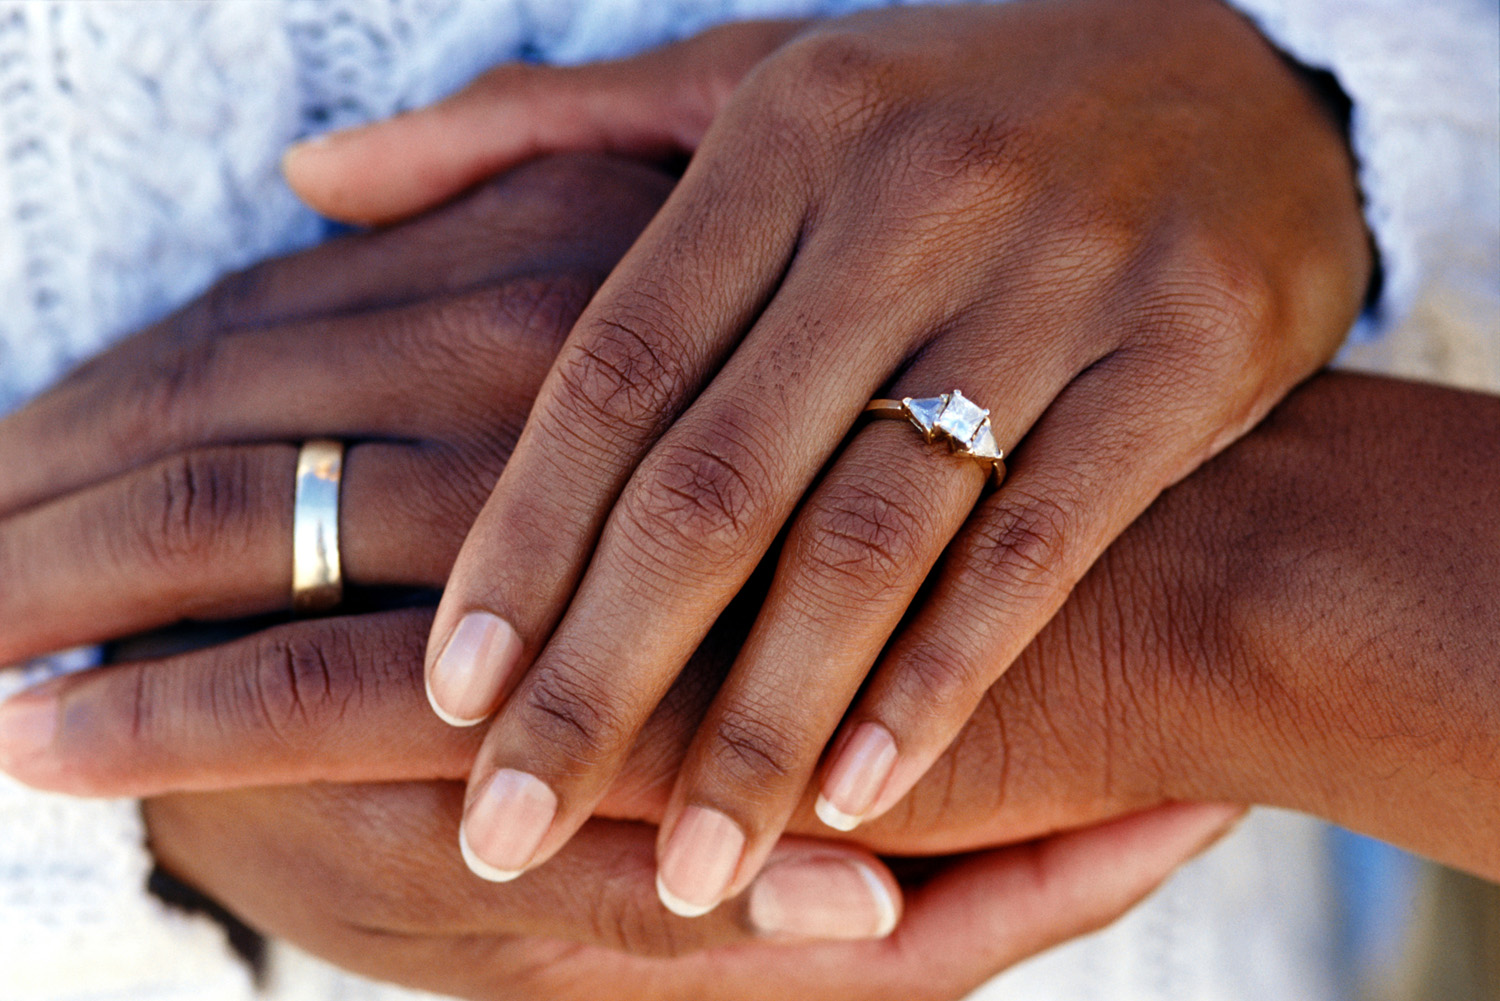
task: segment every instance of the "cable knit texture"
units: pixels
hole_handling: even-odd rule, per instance
[[[308,0],[126,2],[0,2],[0,403],[0,414],[22,402],[78,360],[192,298],[226,271],[316,242],[326,227],[297,203],[278,176],[279,154],[294,140],[436,100],[495,62],[518,58],[570,62],[620,55],[737,17],[835,13],[873,4],[859,0]],[[1492,0],[1240,0],[1273,41],[1305,63],[1332,70],[1354,102],[1353,137],[1370,218],[1387,273],[1386,294],[1374,319],[1384,337],[1349,349],[1349,363],[1491,387],[1500,383],[1500,180],[1497,13]],[[143,891],[150,864],[135,804],[76,801],[30,792],[0,776],[0,1001],[232,1001],[257,995],[215,925],[174,913]],[[984,989],[983,998],[1335,998],[1341,981],[1331,927],[1323,828],[1304,819],[1264,811],[1120,925],[1032,962]],[[369,1001],[418,995],[362,982],[284,947],[276,950],[270,996],[287,1001]],[[90,666],[90,654],[80,652],[0,674],[0,696],[49,673]]]

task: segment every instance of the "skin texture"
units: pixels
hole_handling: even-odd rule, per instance
[[[419,779],[463,775],[475,753],[430,714],[421,691],[421,646],[431,613],[407,612],[291,624],[182,659],[113,667],[89,676],[100,685],[65,696],[50,747],[22,747],[46,689],[0,708],[0,758],[19,774],[76,791],[227,786],[247,781],[242,764],[259,761],[252,785],[303,779],[315,784],[151,800],[144,810],[157,859],[256,925],[363,973],[472,998],[748,998],[773,982],[808,998],[953,998],[1015,960],[1112,919],[1223,830],[1237,807],[1176,805],[999,851],[928,863],[909,880],[901,930],[876,942],[789,947],[796,938],[867,938],[890,930],[860,917],[858,898],[830,916],[825,898],[789,912],[765,892],[834,873],[868,898],[873,878],[896,918],[903,902],[887,869],[862,847],[787,837],[752,890],[706,919],[687,922],[660,908],[652,882],[654,826],[602,820],[588,824],[552,867],[506,889],[476,881],[454,852],[461,783],[330,785],[406,759]],[[573,158],[524,169],[446,211],[396,232],[353,238],[237,276],[176,318],[133,339],[0,427],[0,447],[33,456],[70,414],[78,442],[127,419],[166,382],[175,406],[140,424],[149,434],[91,456],[99,465],[9,482],[17,508],[3,521],[5,600],[35,602],[36,590],[69,597],[8,618],[10,650],[165,620],[180,578],[205,581],[194,609],[209,616],[285,603],[285,518],[291,495],[280,464],[255,465],[262,425],[251,419],[235,432],[213,423],[235,400],[214,377],[288,362],[287,370],[329,371],[374,400],[374,414],[421,416],[420,442],[448,457],[383,488],[395,494],[346,493],[342,520],[363,581],[413,584],[439,578],[488,490],[482,471],[504,462],[505,437],[466,438],[452,427],[453,413],[484,406],[478,425],[519,421],[525,399],[476,397],[434,405],[410,358],[457,358],[476,341],[472,301],[486,306],[481,327],[513,379],[539,378],[573,316],[537,292],[585,283],[633,223],[626,207],[654,208],[666,180],[635,165]],[[669,775],[725,663],[722,649],[704,649],[701,670],[682,686],[640,766],[641,784],[617,798],[620,816],[658,814]],[[86,774],[68,760],[81,733],[91,734],[87,760],[124,767]],[[202,740],[212,729],[239,749],[170,749],[160,738]],[[428,520],[381,531],[392,498]],[[366,431],[351,456],[370,451],[382,436]],[[353,365],[340,345],[353,336],[364,344]],[[195,434],[225,439],[202,458]],[[72,559],[24,560],[25,553],[75,554]]]
[[[201,300],[88,363],[0,425],[0,617],[0,664],[71,644],[115,638],[185,619],[218,619],[285,609],[292,579],[288,547],[296,442],[325,435],[350,441],[343,485],[342,553],[345,577],[354,586],[442,587],[463,536],[509,453],[529,406],[567,328],[670,189],[671,179],[647,166],[584,156],[521,169],[453,206],[392,233],[344,241],[228,277]]]
[[[1379,379],[1329,374],[1307,385],[1247,440],[1168,493],[1114,545],[1008,675],[992,688],[949,752],[896,810],[858,831],[860,841],[882,852],[919,854],[960,850],[1047,833],[1182,798],[1259,802],[1312,812],[1492,879],[1500,873],[1493,835],[1500,813],[1494,790],[1497,732],[1494,599],[1500,539],[1490,501],[1500,476],[1500,398]],[[459,778],[471,764],[479,736],[446,727],[426,713],[417,654],[430,612],[411,610],[282,627],[220,648],[51,683],[29,697],[61,700],[62,725],[43,755],[7,767],[22,780],[75,793],[130,794],[268,783]],[[664,813],[669,786],[755,602],[752,592],[698,657],[650,723],[602,810],[617,818],[654,820]],[[818,830],[805,799],[793,829]],[[289,664],[308,677],[288,688]]]
[[[1486,396],[1334,375],[1308,385],[1252,436],[1174,489],[1119,540],[1006,678],[993,686],[953,747],[901,807],[859,832],[873,848],[901,855],[956,851],[1068,828],[1184,796],[1239,798],[1308,809],[1481,873],[1496,876],[1494,607],[1500,540],[1493,509],[1500,403]],[[287,625],[202,653],[120,667],[48,686],[28,699],[60,701],[62,725],[45,749],[6,767],[35,785],[106,795],[281,784],[242,792],[171,796],[147,804],[154,847],[166,864],[260,926],[369,974],[479,997],[583,997],[630,982],[661,997],[753,997],[771,974],[807,976],[805,997],[952,997],[1022,955],[1109,919],[1210,837],[1233,811],[1179,808],[938,867],[942,878],[908,880],[904,929],[882,944],[724,949],[750,934],[741,903],[689,922],[657,907],[651,886],[651,830],[634,823],[589,825],[555,864],[501,889],[473,881],[452,850],[460,793],[481,734],[444,727],[426,708],[420,657],[431,614],[418,610]],[[759,599],[751,590],[655,714],[603,809],[625,822],[660,817],[683,755]],[[233,331],[325,296],[347,303],[340,264],[411,276],[435,259],[415,228],[408,258],[395,234],[361,238],[266,267],[212,312]],[[618,198],[600,164],[575,160],[523,172],[497,186],[474,223],[523,219],[536,185],[583,212],[592,193]],[[405,546],[453,552],[467,525],[457,514]],[[534,312],[516,334],[552,346],[569,321]],[[0,424],[0,448],[15,448],[46,425],[24,415]],[[122,377],[147,358],[152,331],[104,362]],[[77,571],[67,589],[77,602],[107,590],[97,565]],[[191,568],[180,563],[135,579],[136,594]],[[658,189],[652,175],[617,165],[641,198]],[[329,324],[298,341],[298,358],[317,359]],[[30,589],[71,572],[61,560],[25,579]],[[409,381],[401,365],[376,365],[395,390]],[[432,324],[423,336],[440,346],[456,329]],[[66,552],[70,532],[59,524],[47,542]],[[83,634],[78,619],[36,635]],[[539,256],[551,246],[539,228],[526,241]],[[793,826],[818,830],[805,800]],[[483,485],[467,487],[470,518],[483,499]],[[238,573],[226,576],[226,594],[247,584]],[[409,779],[410,785],[328,784]],[[636,952],[633,960],[579,944]],[[133,521],[130,508],[99,516]]]
[[[663,880],[674,881],[679,859],[714,854],[723,877],[694,876],[685,902],[705,907],[745,886],[812,783],[837,796],[839,756],[856,729],[875,735],[886,756],[841,809],[845,826],[888,810],[938,758],[982,698],[1113,538],[1163,490],[1240,435],[1332,354],[1363,298],[1371,265],[1342,134],[1303,80],[1236,14],[1208,0],[1081,2],[884,11],[830,22],[730,27],[635,61],[569,71],[502,69],[439,107],[291,155],[287,175],[314,205],[345,217],[385,220],[543,148],[692,149],[684,180],[570,332],[503,475],[459,555],[426,652],[438,710],[469,724],[496,713],[470,782],[470,843],[519,823],[488,791],[496,774],[527,781],[555,810],[526,845],[491,853],[488,862],[512,873],[544,862],[596,809],[644,724],[724,608],[779,545],[768,597],[685,762],[662,825]],[[956,387],[988,406],[998,440],[1016,451],[1005,486],[983,495],[983,469],[895,423],[856,424],[870,397],[932,396]],[[452,639],[487,627],[498,637],[487,657]]]

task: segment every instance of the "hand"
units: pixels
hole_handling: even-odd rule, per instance
[[[353,237],[231,277],[195,304],[97,358],[0,426],[0,665],[66,646],[123,636],[185,618],[216,619],[284,609],[290,602],[294,442],[329,435],[349,441],[343,487],[341,544],[345,578],[355,586],[442,587],[467,529],[502,468],[534,395],[569,325],[671,187],[671,179],[645,166],[595,157],[567,157],[523,169],[398,232]]]
[[[33,459],[8,486],[12,503],[34,507],[0,524],[5,554],[72,553],[70,560],[7,562],[0,579],[20,585],[0,601],[67,592],[69,604],[38,602],[6,617],[10,650],[23,651],[145,627],[180,615],[170,590],[178,573],[203,581],[188,609],[196,614],[273,609],[285,602],[285,572],[272,561],[290,493],[278,466],[227,461],[233,478],[187,477],[185,505],[163,504],[148,472],[172,443],[190,456],[222,417],[207,386],[177,399],[172,422],[110,457],[139,491],[111,482],[65,494],[97,473],[34,463],[65,416],[86,443],[135,414],[142,398],[161,401],[157,379],[208,378],[207,363],[235,349],[245,369],[326,365],[327,339],[367,339],[350,373],[355,389],[384,391],[368,407],[410,408],[413,422],[450,412],[428,400],[404,403],[402,379],[381,383],[372,371],[391,364],[389,338],[439,363],[498,315],[489,350],[511,352],[514,379],[540,373],[569,309],[567,295],[551,310],[542,289],[581,286],[664,181],[630,166],[576,160],[523,171],[447,212],[396,233],[344,242],[240,275],[169,323],[131,341],[0,429],[3,446]],[[653,997],[745,997],[772,975],[787,983],[785,941],[883,936],[900,913],[901,898],[883,865],[857,847],[787,839],[748,894],[710,919],[687,924],[657,907],[649,874],[653,831],[636,824],[591,822],[549,871],[499,893],[474,881],[451,850],[461,790],[453,785],[327,786],[155,800],[145,806],[152,847],[160,861],[257,924],[362,972],[471,996],[617,997],[626,983]],[[246,741],[239,763],[197,761],[199,785],[233,781],[252,758],[291,752],[322,781],[359,770],[349,755],[362,740],[414,763],[413,775],[461,774],[475,753],[402,724],[403,705],[446,738],[420,694],[420,644],[430,617],[411,612],[290,624],[202,655],[151,665],[126,665],[88,675],[103,703],[46,704],[46,688],[4,705],[0,759],[36,780],[47,771],[48,750],[25,739],[88,732],[97,749],[125,737],[117,763],[167,749],[151,734],[204,737],[203,719],[179,699],[189,689],[214,700],[226,735],[252,721],[237,714],[251,696],[262,741]],[[1234,809],[1174,807],[1046,842],[943,865],[918,893],[917,913],[895,940],[872,949],[807,948],[796,962],[804,997],[955,997],[1004,964],[1112,918],[1223,827]],[[440,576],[486,490],[480,474],[451,477],[445,495],[395,495],[431,507],[430,520],[389,533],[357,563],[364,582],[429,583]],[[422,441],[453,448],[454,469],[503,463],[506,439],[442,434],[423,424]],[[206,545],[226,531],[242,548],[230,559],[162,542],[179,521]],[[357,538],[378,537],[385,496],[345,506],[345,525]],[[524,402],[458,398],[499,427],[517,421]],[[125,772],[88,777],[59,758],[52,780],[101,791]],[[202,656],[238,666],[238,695],[224,700],[228,672],[205,668]],[[685,708],[700,712],[711,676],[681,690]],[[152,780],[190,764],[191,751],[161,760]],[[674,962],[622,956],[620,947],[648,955],[712,954]],[[248,426],[296,416],[258,413],[247,390]],[[88,549],[77,532],[94,531],[112,544]],[[126,703],[120,681],[139,680]],[[184,458],[192,470],[219,467]],[[607,201],[608,221],[591,215]]]
[[[292,156],[288,175],[314,203],[349,217],[390,218],[541,148],[698,146],[685,178],[570,333],[507,467],[459,557],[434,626],[427,661],[435,708],[450,721],[473,724],[499,711],[471,777],[465,833],[479,873],[505,879],[545,861],[595,810],[652,711],[721,612],[785,532],[768,600],[685,762],[661,829],[662,899],[695,914],[742,890],[793,813],[826,747],[821,816],[842,830],[889,809],[940,756],[988,690],[1112,539],[1165,488],[1240,435],[1334,351],[1361,304],[1372,265],[1340,129],[1294,70],[1241,18],[1216,1],[1173,0],[1145,5],[1086,1],[878,12],[814,25],[741,25],[627,63],[575,70],[505,69],[437,107]],[[982,498],[983,468],[888,422],[855,428],[870,397],[933,396],[956,386],[985,405],[1000,445],[1020,446],[1005,486]],[[371,178],[369,151],[397,149],[385,178]]]
[[[790,944],[773,924],[798,915],[828,929],[849,927],[851,867],[828,847],[790,838],[777,847],[765,872],[748,893],[708,918],[688,922],[661,909],[653,888],[653,830],[637,824],[591,821],[548,868],[502,888],[479,882],[460,862],[452,846],[464,794],[459,783],[277,788],[166,797],[144,805],[153,850],[167,868],[224,903],[251,925],[367,976],[466,998],[538,1001],[739,1001],[793,997],[805,1001],[957,999],[1000,970],[1049,946],[1107,924],[1221,832],[1239,811],[1226,807],[1176,806],[1025,845],[939,862],[909,893],[905,915],[896,933],[881,941]]]
[[[1488,596],[1500,593],[1500,514],[1490,501],[1500,487],[1500,399],[1387,380],[1324,375],[1300,390],[1250,437],[1170,491],[1116,542],[1007,676],[994,685],[954,745],[900,807],[858,833],[875,850],[903,854],[961,851],[1084,825],[1174,800],[1256,802],[1303,810],[1492,878],[1500,877],[1495,723],[1500,618]],[[20,698],[55,721],[14,774],[43,787],[111,794],[314,780],[371,781],[464,775],[477,748],[474,732],[447,729],[427,711],[419,654],[429,614],[409,612],[325,622],[318,633],[271,632],[215,650],[63,679]],[[650,820],[662,815],[673,778],[756,603],[732,608],[653,717],[601,809],[615,817]],[[287,698],[288,663],[320,667],[302,699]],[[799,832],[818,829],[806,799],[792,821]],[[14,748],[17,731],[5,723],[0,738]]]

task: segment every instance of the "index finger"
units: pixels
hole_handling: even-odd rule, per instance
[[[436,711],[455,725],[472,725],[489,716],[524,664],[543,647],[577,586],[612,505],[641,459],[696,396],[760,311],[795,249],[804,205],[774,169],[747,171],[745,162],[695,163],[662,210],[603,286],[575,325],[542,388],[505,470],[462,548],[438,611],[426,657]]]

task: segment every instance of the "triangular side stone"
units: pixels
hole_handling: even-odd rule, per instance
[[[970,453],[978,458],[997,461],[1004,457],[993,434],[988,419],[979,428],[969,448]]]
[[[934,398],[903,398],[902,403],[912,420],[927,434],[931,434],[949,398],[945,395]]]

